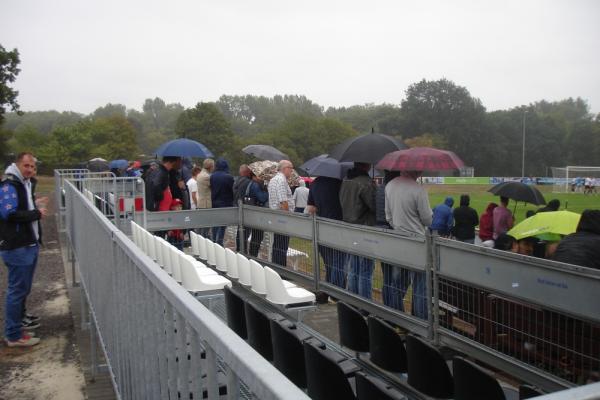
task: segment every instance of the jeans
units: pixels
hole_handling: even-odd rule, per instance
[[[283,266],[287,266],[287,253],[289,245],[289,236],[274,233],[274,237],[272,249],[272,262],[279,265]]]
[[[324,263],[326,275],[326,282],[331,283],[341,288],[345,288],[346,284],[346,271],[345,266],[346,258],[346,254],[338,250],[324,246],[319,245],[319,251]]]
[[[27,246],[5,251],[0,251],[0,255],[8,269],[8,284],[6,296],[5,321],[5,336],[7,340],[14,341],[20,339],[22,334],[21,327],[27,297],[31,290],[34,272],[36,267],[39,251],[39,245]]]
[[[384,305],[399,310],[404,311],[404,304],[403,300],[406,294],[407,289],[411,282],[411,272],[408,270],[395,265],[382,262],[383,282],[382,294]]]
[[[348,278],[348,290],[353,293],[359,294],[360,296],[368,299],[372,299],[372,277],[374,266],[374,261],[371,259],[353,255],[349,255],[346,261],[350,263]]]
[[[221,226],[212,228],[213,240],[216,243],[222,246],[223,246],[224,234],[225,234],[226,226]]]

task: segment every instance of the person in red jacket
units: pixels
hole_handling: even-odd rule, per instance
[[[179,229],[175,229],[167,232],[167,236],[168,242],[172,244],[180,250],[183,250],[184,238],[184,230]],[[181,200],[175,197],[172,201],[170,208],[171,211],[177,211],[182,210],[183,204]]]
[[[479,236],[482,242],[484,242],[489,240],[493,240],[493,212],[496,207],[498,207],[498,204],[492,202],[488,204],[488,205],[484,213],[481,215],[479,225]]]

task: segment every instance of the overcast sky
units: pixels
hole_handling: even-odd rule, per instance
[[[23,110],[70,110],[87,113],[107,103],[121,103],[140,110],[144,99],[157,96],[169,103],[178,102],[188,107],[200,101],[215,101],[223,94],[249,94],[271,96],[278,94],[301,94],[326,107],[373,103],[401,103],[408,86],[422,79],[435,80],[445,77],[466,88],[490,110],[505,109],[543,99],[550,101],[579,96],[588,101],[592,112],[600,112],[600,1],[591,0],[537,1],[456,1],[348,0],[342,1],[184,0],[88,0],[3,0],[0,6],[0,43],[7,49],[18,48],[21,56],[21,72],[14,86],[20,91],[19,101]]]

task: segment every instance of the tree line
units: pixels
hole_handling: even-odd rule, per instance
[[[0,159],[4,161],[20,151],[30,150],[39,156],[46,171],[59,167],[71,167],[92,157],[138,159],[152,157],[155,149],[165,141],[180,137],[198,140],[207,146],[215,155],[225,157],[235,166],[251,160],[240,151],[247,144],[271,144],[288,154],[293,162],[298,165],[310,158],[329,151],[334,145],[353,136],[373,131],[397,137],[410,146],[431,146],[453,150],[480,176],[493,175],[520,176],[523,129],[525,125],[526,155],[526,175],[544,176],[547,167],[570,165],[598,165],[600,158],[600,115],[592,115],[586,102],[580,98],[572,98],[551,102],[543,100],[505,110],[488,112],[480,100],[472,96],[466,88],[446,79],[432,81],[423,80],[409,86],[401,104],[373,104],[325,108],[301,95],[288,95],[271,97],[248,95],[223,95],[215,102],[198,104],[187,109],[178,103],[167,103],[160,98],[146,99],[140,110],[130,109],[121,104],[106,104],[88,115],[67,111],[40,111],[23,113],[7,112],[0,128]]]

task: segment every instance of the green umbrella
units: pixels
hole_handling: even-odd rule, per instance
[[[538,213],[533,216],[528,218],[517,225],[507,232],[511,236],[518,240],[528,237],[534,236],[544,238],[559,238],[554,235],[567,235],[576,231],[581,215],[570,211],[556,211],[552,212],[544,212]]]

